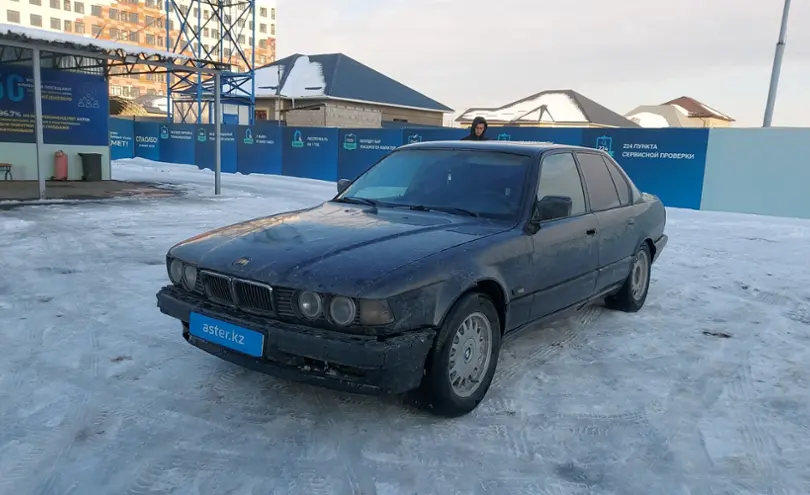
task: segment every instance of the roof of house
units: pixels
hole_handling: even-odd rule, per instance
[[[550,90],[541,92],[502,106],[497,108],[470,108],[457,118],[456,121],[469,121],[479,116],[486,118],[488,122],[499,123],[554,122],[568,124],[595,124],[613,127],[641,127],[634,122],[575,91],[570,90]]]
[[[695,127],[694,123],[689,121],[686,115],[671,105],[641,105],[625,114],[625,117],[645,128],[662,128],[673,127],[677,128],[686,127]]]
[[[256,97],[322,98],[323,97],[442,112],[452,112],[452,109],[342,53],[309,55],[294,54],[255,70]]]
[[[713,108],[690,97],[684,96],[680,97],[661,104],[664,105],[671,105],[680,111],[685,115],[689,117],[702,118],[715,118],[731,122],[736,121],[731,117],[722,113]]]

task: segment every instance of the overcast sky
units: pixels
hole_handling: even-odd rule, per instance
[[[572,89],[622,114],[641,104],[658,104],[680,96],[691,96],[737,119],[736,126],[761,126],[782,9],[783,0],[329,0],[277,0],[277,43],[278,59],[296,52],[306,54],[342,52],[460,112],[472,106],[498,106],[543,90]],[[773,124],[787,126],[810,126],[810,1],[793,2]]]

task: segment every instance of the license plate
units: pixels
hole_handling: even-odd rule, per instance
[[[263,353],[264,334],[250,330],[196,313],[191,312],[189,326],[190,334],[207,341],[255,357],[261,357]]]

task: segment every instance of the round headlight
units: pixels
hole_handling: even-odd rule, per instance
[[[356,306],[353,300],[349,298],[341,296],[337,296],[331,300],[329,307],[330,316],[334,323],[343,326],[351,324],[355,319],[357,312]]]
[[[185,286],[189,291],[193,290],[196,284],[197,276],[197,268],[191,265],[186,265],[183,270],[183,282]]]
[[[170,264],[169,274],[171,281],[175,284],[180,284],[182,280],[183,276],[183,263],[177,259],[173,259]]]
[[[315,319],[321,314],[322,308],[322,301],[320,296],[316,292],[305,291],[300,294],[298,300],[299,309],[303,316],[310,319]]]

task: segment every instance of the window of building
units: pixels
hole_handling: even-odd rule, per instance
[[[140,41],[140,32],[138,31],[134,31],[130,33],[128,37],[129,41],[139,43]]]
[[[86,33],[85,32],[85,25],[83,22],[77,21],[74,25],[74,29],[75,33],[82,34]]]
[[[616,188],[604,161],[600,155],[591,153],[577,153],[577,158],[580,164],[587,186],[591,209],[593,211],[600,211],[618,207],[621,203]]]
[[[203,28],[203,36],[205,37],[209,37],[209,28]]]
[[[18,24],[20,24],[20,12],[17,11],[7,10],[7,18],[8,22]]]
[[[30,17],[30,24],[33,26],[38,27],[42,27],[42,17],[39,15],[35,14],[31,14]]]
[[[75,13],[84,14],[85,10],[85,7],[83,2],[74,2],[74,11]]]
[[[238,38],[239,43],[244,44],[246,40],[246,39],[245,35],[240,35]]]
[[[130,93],[131,97],[136,98],[140,96],[140,88],[136,87],[132,87],[130,91]]]
[[[569,216],[575,216],[585,213],[585,198],[581,180],[575,161],[571,153],[561,153],[548,156],[543,159],[537,194],[538,201],[547,196],[563,196],[570,197],[572,202],[572,208]]]
[[[267,46],[267,41],[263,39],[261,40],[259,40],[259,44],[260,48],[266,48]]]
[[[111,95],[116,96],[121,96],[122,92],[122,90],[121,86],[115,85],[111,85],[110,87],[110,91]]]
[[[261,23],[259,29],[260,33],[267,33],[267,25],[263,23]]]
[[[91,30],[92,35],[95,37],[96,37],[100,36],[102,29],[102,27],[98,25],[92,25]]]
[[[120,16],[119,14],[119,10],[114,8],[110,8],[109,11],[108,17],[113,20],[118,20]]]
[[[29,4],[31,5],[40,6],[42,5],[41,0],[29,0]]]
[[[152,88],[147,88],[146,92],[147,96],[156,96],[157,94],[156,90]]]
[[[119,39],[120,33],[119,35],[119,30],[116,28],[111,27],[109,30],[109,37],[115,40]]]
[[[57,9],[61,9],[61,1],[59,0],[50,0],[50,8]]]
[[[276,10],[275,8],[271,8],[271,19],[274,20],[276,19]]]
[[[68,20],[65,20],[63,24],[64,31],[67,32],[72,32],[73,29],[72,22]]]
[[[210,12],[208,10],[204,10],[203,13],[203,18],[207,20],[210,16]]]
[[[261,7],[260,10],[260,16],[263,17],[267,17],[268,13],[268,11],[266,7]]]
[[[139,22],[139,14],[134,12],[130,12],[132,13],[129,13],[129,22],[132,23],[138,24]]]
[[[147,27],[152,26],[154,25],[156,21],[155,17],[150,15],[146,15],[145,18],[145,24]]]
[[[97,17],[101,17],[102,15],[102,7],[98,5],[91,5],[91,15]]]
[[[164,37],[160,36],[158,36],[157,39],[157,46],[164,46],[165,44]]]
[[[71,10],[71,0],[63,0],[63,9],[68,12],[72,11]]]
[[[147,34],[149,33],[145,34],[145,43],[148,45],[155,45],[155,36],[152,34]]]
[[[270,29],[270,33],[271,35],[275,35],[276,34],[275,29],[275,24],[271,24]]]

